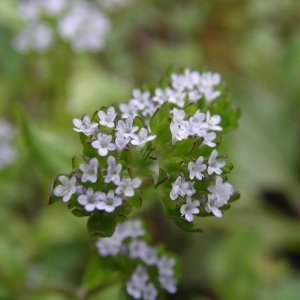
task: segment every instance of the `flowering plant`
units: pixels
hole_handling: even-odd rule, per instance
[[[190,232],[203,230],[194,223],[194,217],[211,216],[221,217],[224,210],[228,209],[231,202],[237,200],[239,195],[227,180],[227,175],[232,168],[231,164],[225,161],[225,156],[221,156],[218,149],[223,139],[223,135],[236,127],[241,111],[232,105],[230,96],[219,75],[206,71],[200,72],[187,69],[177,74],[171,67],[157,85],[148,84],[139,89],[134,89],[130,102],[108,107],[103,107],[91,117],[86,114],[80,119],[74,118],[74,130],[79,133],[83,149],[82,160],[75,156],[72,161],[73,169],[69,174],[60,174],[53,180],[50,190],[50,204],[60,201],[67,202],[69,210],[77,217],[88,216],[87,228],[90,235],[109,238],[111,240],[100,240],[97,245],[101,256],[129,253],[132,259],[138,257],[147,266],[145,256],[150,250],[141,242],[126,242],[126,250],[117,250],[124,238],[120,238],[120,226],[126,227],[126,220],[133,210],[141,208],[144,201],[149,201],[153,198],[158,198],[162,204],[165,212],[182,230]],[[147,270],[139,263],[126,285],[128,294],[137,299],[156,299],[157,290],[153,284],[149,288]],[[171,293],[176,291],[172,270],[168,279],[160,279],[166,274],[159,272],[159,280],[164,288]],[[143,282],[145,289],[137,289],[135,278],[147,278]],[[151,261],[159,268],[160,257]],[[137,256],[129,249],[138,247]],[[144,199],[143,194],[149,196]]]

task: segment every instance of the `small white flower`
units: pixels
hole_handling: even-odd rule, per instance
[[[108,166],[106,174],[104,177],[105,179],[104,178],[105,183],[113,182],[117,185],[120,180],[120,173],[122,169],[122,165],[121,164],[117,164],[116,166],[116,160],[113,156],[109,156],[107,159],[107,162]]]
[[[42,53],[46,52],[51,48],[53,40],[53,33],[51,28],[47,25],[41,22],[33,21],[26,25],[13,40],[13,45],[15,49],[21,53],[27,53],[32,50],[37,51]]]
[[[129,104],[123,103],[122,102],[119,106],[120,109],[122,113],[122,117],[125,118],[129,117],[127,116],[132,116],[133,118],[139,114],[137,114],[138,110],[138,107],[137,107],[135,102],[130,100],[128,103]]]
[[[149,91],[141,92],[140,90],[136,89],[134,89],[132,93],[133,94],[133,98],[130,101],[134,104],[135,104],[138,109],[139,110],[143,110],[147,105],[150,100],[150,93]]]
[[[123,137],[128,138],[132,138],[135,136],[134,132],[135,132],[140,128],[137,126],[133,126],[133,117],[131,116],[127,116],[125,123],[123,120],[119,120],[116,128],[117,132],[121,133]]]
[[[119,194],[123,193],[125,197],[132,197],[134,194],[134,189],[139,187],[141,185],[142,181],[140,178],[136,178],[132,179],[128,177],[125,177],[117,184],[118,186],[116,190],[116,193]]]
[[[219,201],[218,196],[217,198],[215,194],[209,194],[208,196],[208,200],[205,206],[205,210],[208,212],[212,212],[216,217],[222,217],[222,211],[217,208],[220,207],[224,205],[225,203],[221,201]]]
[[[148,133],[147,129],[143,128],[141,128],[138,134],[133,137],[131,141],[131,144],[138,146],[139,149],[143,148],[144,146],[147,142],[152,140],[156,138],[156,135],[149,135],[148,137]]]
[[[157,265],[159,272],[159,276],[167,276],[169,277],[174,275],[174,271],[173,267],[174,267],[176,262],[175,261],[174,259],[167,256],[168,255],[164,255],[158,260]]]
[[[90,118],[86,113],[81,120],[76,118],[73,119],[73,124],[74,124],[76,128],[72,128],[77,132],[83,132],[86,136],[97,133],[98,129],[98,124],[96,123],[91,123],[91,119]]]
[[[208,146],[211,147],[215,147],[216,145],[217,144],[212,141],[216,138],[216,133],[214,132],[211,132],[207,133],[201,136],[204,138],[203,143],[203,144]],[[204,132],[205,132],[204,128],[203,131]]]
[[[144,229],[140,220],[128,220],[128,221],[121,223],[118,224],[116,228],[116,232],[119,234],[124,238],[130,237],[131,238],[137,238],[137,237],[145,235],[146,233]]]
[[[79,166],[79,168],[83,173],[81,180],[83,182],[91,181],[90,182],[94,183],[97,181],[98,165],[98,160],[95,158],[91,158],[88,164],[82,163]]]
[[[129,243],[128,247],[129,251],[129,256],[132,258],[139,258],[143,260],[148,250],[148,246],[146,242],[142,240],[134,239]]]
[[[160,276],[159,279],[159,281],[162,287],[170,293],[172,294],[176,293],[177,289],[176,284],[177,286],[177,280],[172,277],[164,276]]]
[[[76,193],[76,179],[75,177],[71,177],[71,179],[68,179],[66,176],[62,175],[58,178],[62,185],[57,185],[53,192],[54,195],[59,197],[63,197],[63,202],[65,202],[69,201],[72,195]]]
[[[174,108],[173,108],[171,112],[173,115],[172,121],[179,124],[184,121],[185,115],[185,111],[180,109]]]
[[[123,241],[118,235],[114,234],[113,235],[113,236],[105,238],[101,238],[97,240],[96,246],[100,255],[104,257],[107,256],[116,256],[120,251],[122,245],[122,241]]]
[[[201,85],[205,87],[212,86],[220,84],[221,80],[221,77],[219,73],[206,72],[201,74],[200,83]]]
[[[198,180],[202,180],[202,179],[204,176],[202,172],[208,167],[204,164],[201,163],[204,161],[204,157],[202,156],[200,156],[194,164],[194,162],[190,162],[188,165],[188,168],[190,172],[190,179],[194,179],[195,176]]]
[[[93,141],[92,143],[92,147],[95,147],[93,148],[98,149],[98,152],[100,156],[106,156],[108,152],[108,151],[112,151],[116,150],[117,146],[113,143],[111,143],[112,137],[111,135],[108,135],[104,133],[98,133],[97,136],[97,140]]]
[[[143,299],[146,300],[155,300],[158,294],[158,292],[155,287],[153,283],[150,283],[146,285],[143,289]]]
[[[123,150],[130,141],[131,138],[130,137],[126,137],[122,132],[117,131],[115,135],[115,142],[117,149],[119,152]]]
[[[220,175],[222,172],[221,168],[225,166],[225,164],[226,164],[224,160],[221,160],[217,158],[218,156],[218,152],[217,150],[213,150],[209,158],[208,163],[208,174],[210,175],[214,173]]]
[[[149,276],[146,270],[143,266],[139,265],[138,265],[131,277],[129,281],[126,284],[126,290],[129,295],[136,299],[140,299],[142,296],[143,290],[145,286],[147,281],[149,280]]]
[[[179,176],[173,184],[172,182],[172,189],[170,193],[170,197],[172,200],[176,200],[180,194],[180,196],[183,196],[187,195],[189,196],[193,195],[195,193],[195,189],[193,188],[194,182],[189,182],[191,181],[186,182],[184,177],[183,176]]]
[[[102,125],[106,126],[110,128],[113,128],[115,126],[114,121],[114,120],[116,116],[115,108],[112,106],[107,109],[107,113],[104,113],[106,112],[100,110],[98,113],[98,115],[100,119],[99,123]]]
[[[218,176],[217,176],[215,181],[215,185],[213,186],[209,186],[208,189],[217,200],[219,201],[220,205],[221,206],[225,204],[227,204],[227,202],[233,194],[234,192],[234,190],[231,184],[227,183],[228,182],[223,183],[223,181],[222,177]]]
[[[204,124],[203,125],[204,128],[208,130],[212,130],[221,131],[222,129],[222,127],[218,125],[221,121],[221,117],[219,115],[215,115],[211,116],[209,110],[206,114],[206,120]]]
[[[95,210],[96,206],[100,199],[101,192],[94,192],[92,188],[88,188],[86,192],[86,194],[83,194],[78,197],[78,203],[84,206],[85,210],[89,212]]]
[[[110,29],[110,22],[106,15],[100,12],[92,3],[85,1],[74,1],[70,7],[70,10],[59,20],[57,28],[59,36],[64,40],[70,43],[72,48],[76,52],[88,51],[91,52],[98,52],[104,47],[105,43],[106,36]]]
[[[116,207],[121,205],[122,203],[122,198],[116,195],[115,197],[114,192],[115,191],[111,190],[107,193],[107,196],[105,193],[101,193],[99,196],[100,201],[97,203],[96,208],[99,210],[104,210],[109,213],[114,211]]]
[[[188,196],[186,202],[186,204],[182,205],[180,211],[181,215],[184,216],[187,221],[192,222],[194,217],[193,214],[197,214],[199,213],[199,209],[197,208],[200,204],[200,202],[198,200],[192,201],[191,197]]]

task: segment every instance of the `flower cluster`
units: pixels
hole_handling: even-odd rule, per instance
[[[16,157],[16,151],[14,147],[12,146],[11,141],[13,137],[14,133],[13,127],[6,121],[4,119],[0,119],[0,170],[4,169],[7,165],[13,163]]]
[[[96,244],[100,256],[104,257],[113,256],[116,260],[121,259],[131,260],[130,268],[134,270],[130,276],[126,283],[126,292],[135,299],[155,300],[160,290],[164,290],[172,294],[176,292],[177,288],[177,283],[175,267],[177,263],[176,259],[168,254],[163,250],[149,245],[145,238],[146,232],[140,220],[129,220],[117,225],[114,235],[108,238],[98,240]]]
[[[50,50],[54,43],[55,37],[57,36],[64,41],[70,44],[73,51],[78,52],[86,51],[95,52],[101,51],[105,44],[106,36],[110,29],[110,21],[106,15],[102,12],[96,3],[82,0],[29,0],[25,1],[20,1],[19,6],[20,15],[26,24],[12,42],[16,50],[22,53],[26,53],[31,51],[46,52]],[[56,28],[53,28],[53,22],[56,22]]]
[[[201,73],[187,69],[180,73],[171,72],[158,86],[148,86],[141,90],[134,89],[130,100],[117,106],[103,107],[91,117],[85,113],[81,119],[73,118],[74,130],[79,133],[83,148],[83,162],[78,159],[73,160],[73,170],[69,175],[65,174],[58,175],[54,181],[50,203],[60,200],[69,203],[69,209],[76,215],[89,216],[93,219],[110,215],[111,229],[104,232],[99,228],[90,228],[102,222],[88,222],[88,227],[91,234],[111,235],[120,217],[129,215],[133,208],[140,208],[142,204],[142,192],[147,188],[155,189],[167,215],[172,218],[178,226],[187,231],[193,231],[197,228],[193,224],[194,216],[214,215],[218,217],[222,217],[222,211],[228,208],[230,203],[238,198],[238,194],[227,180],[226,174],[230,172],[232,165],[225,161],[225,156],[220,156],[218,148],[222,141],[224,133],[235,127],[239,114],[238,110],[232,106],[226,90],[220,83],[220,75],[205,71]]]
[[[156,197],[161,201],[166,215],[172,219],[177,226],[186,231],[191,232],[202,230],[193,223],[195,216],[212,216],[221,217],[225,209],[229,208],[231,202],[238,199],[238,194],[227,180],[227,175],[233,166],[225,160],[226,156],[219,154],[224,134],[236,127],[240,111],[233,106],[226,88],[221,83],[220,75],[206,71],[202,72],[186,70],[180,73],[170,70],[157,86],[151,85],[145,86],[141,89],[134,89],[131,97],[127,103],[101,108],[91,116],[84,114],[81,119],[73,118],[74,131],[78,133],[83,147],[82,158],[73,158],[73,170],[68,174],[59,174],[53,181],[50,191],[50,204],[59,201],[67,202],[69,210],[76,216],[88,216],[87,227],[90,234],[102,237],[96,243],[100,256],[114,261],[113,265],[121,268],[127,276],[124,288],[129,296],[135,299],[154,300],[163,291],[175,294],[177,282],[177,261],[162,249],[149,246],[145,237],[145,230],[140,222],[126,220],[134,208],[139,209],[143,203],[143,198],[146,194],[148,202]]]

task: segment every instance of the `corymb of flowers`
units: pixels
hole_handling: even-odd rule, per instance
[[[133,210],[141,208],[143,203],[157,199],[161,201],[165,212],[181,229],[191,232],[203,230],[194,223],[195,217],[212,216],[221,217],[224,211],[229,208],[230,203],[238,199],[239,194],[226,179],[232,168],[226,157],[219,149],[225,133],[236,128],[240,112],[232,103],[228,89],[222,82],[219,74],[206,71],[199,72],[186,69],[179,73],[170,68],[157,85],[150,84],[133,90],[131,99],[126,103],[101,108],[91,116],[85,114],[81,119],[73,118],[74,130],[79,133],[83,149],[82,158],[75,157],[72,161],[73,169],[70,173],[57,175],[50,187],[50,204],[59,201],[68,202],[68,208],[76,217],[88,216],[87,228],[90,234],[105,237],[112,236],[118,223],[124,222]],[[143,272],[141,267],[136,272]]]

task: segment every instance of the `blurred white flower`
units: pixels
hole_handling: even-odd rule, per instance
[[[16,152],[15,148],[11,145],[11,140],[14,134],[14,130],[12,126],[6,121],[2,119],[0,119],[0,170],[4,169],[6,166],[13,163],[16,157]]]
[[[57,28],[59,34],[63,40],[70,42],[72,48],[75,52],[79,52],[86,51],[96,52],[100,50],[104,47],[105,43],[105,39],[107,34],[110,29],[110,23],[109,19],[94,6],[88,2],[80,1],[76,1],[70,8],[70,9],[58,22]]]
[[[106,36],[110,29],[110,21],[106,15],[100,11],[99,5],[88,1],[80,0],[20,0],[18,7],[20,16],[24,21],[24,26],[19,33],[13,40],[13,45],[15,49],[21,53],[26,53],[32,51],[44,52],[49,51],[54,42],[54,35],[71,44],[72,51],[79,52],[85,51],[94,52],[98,52],[104,48]]]
[[[39,52],[47,52],[51,48],[53,40],[53,33],[51,28],[46,24],[39,22],[31,22],[26,25],[13,40],[13,45],[16,50],[21,53],[27,53],[33,50]]]

